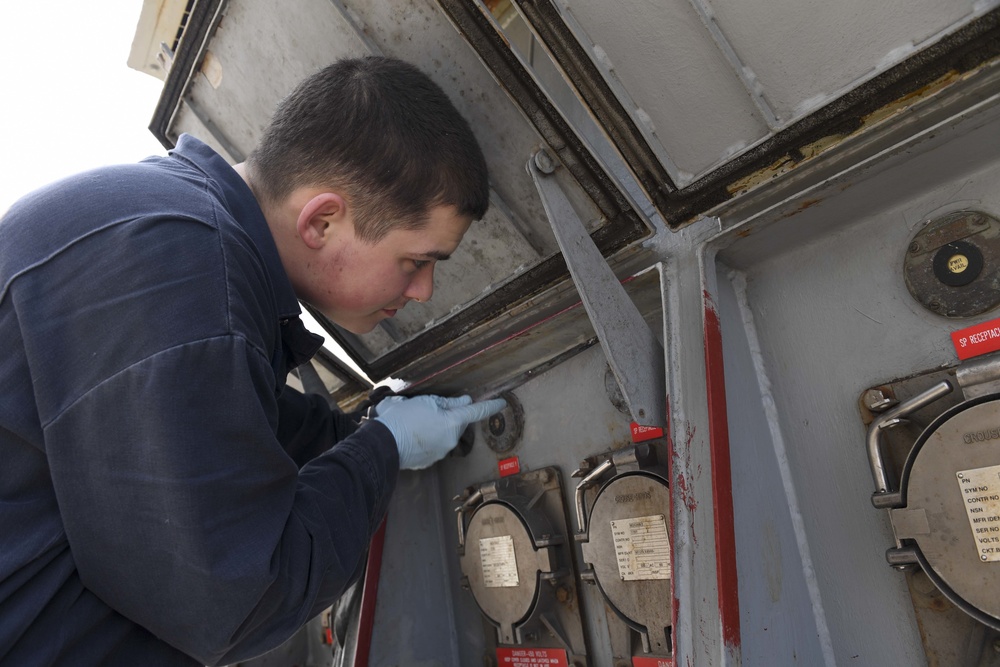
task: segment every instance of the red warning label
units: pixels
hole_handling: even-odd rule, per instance
[[[503,477],[519,473],[520,472],[519,461],[517,456],[501,460],[498,463],[498,470],[500,477]]]
[[[959,359],[963,360],[991,352],[1000,350],[1000,318],[969,327],[952,333],[951,336]]]
[[[541,666],[552,667],[568,667],[566,650],[538,648],[531,649],[509,648],[497,648],[497,655],[498,667],[537,667]]]
[[[673,663],[669,658],[646,657],[632,657],[632,663],[633,667],[673,667]]]
[[[631,433],[633,442],[638,443],[657,438],[661,438],[664,434],[664,430],[660,427],[656,427],[640,425],[635,422],[631,422]]]

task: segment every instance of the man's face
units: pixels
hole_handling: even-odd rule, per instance
[[[438,206],[430,209],[426,226],[418,230],[395,229],[373,245],[358,239],[354,232],[353,219],[337,232],[337,236],[308,270],[312,277],[308,293],[300,295],[332,321],[347,330],[356,333],[368,333],[380,321],[393,316],[411,300],[424,302],[430,299],[433,291],[433,274],[436,262],[447,259],[458,247],[471,222],[468,216],[459,216],[453,206]]]

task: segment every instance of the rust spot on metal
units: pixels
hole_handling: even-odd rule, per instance
[[[743,229],[736,233],[736,237],[745,238],[753,233],[754,229],[752,227],[748,227]]]
[[[780,216],[781,219],[789,218],[800,213],[805,210],[810,208],[820,203],[823,200],[820,198],[811,199],[805,200],[800,203],[793,209]]]
[[[925,607],[934,611],[942,612],[950,610],[952,606],[944,597],[932,599]]]

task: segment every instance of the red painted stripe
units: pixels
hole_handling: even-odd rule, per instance
[[[675,583],[676,574],[670,579],[671,599],[671,615],[672,621],[670,630],[672,642],[671,647],[673,656],[678,655],[680,639],[676,630],[678,626],[679,602],[677,595]],[[675,454],[672,437],[670,396],[666,395],[666,415],[667,479],[673,481],[673,463]],[[674,508],[673,495],[670,493],[669,513],[671,521],[669,535],[671,559],[676,552],[674,536],[676,520]],[[671,561],[672,571],[676,573],[676,567]],[[669,665],[674,666],[673,658]]]
[[[709,420],[709,433],[712,469],[712,483],[716,544],[717,578],[720,617],[724,643],[731,647],[739,647],[741,643],[732,484],[721,328],[717,312],[710,294],[706,291],[703,296],[704,302],[704,339]]]
[[[369,659],[374,622],[378,585],[381,567],[386,525],[387,518],[383,520],[373,536],[370,544],[364,579],[360,612],[356,652],[354,662],[354,667],[367,667]]]

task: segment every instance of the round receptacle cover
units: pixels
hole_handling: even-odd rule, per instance
[[[592,508],[588,525],[588,540],[583,546],[584,559],[593,566],[595,577],[609,604],[634,627],[644,628],[648,633],[653,651],[661,654],[668,650],[664,628],[671,626],[671,584],[672,570],[670,537],[671,533],[669,487],[660,476],[644,472],[631,472],[614,477],[601,488]]]
[[[991,395],[964,402],[942,414],[919,437],[904,467],[902,478],[903,497],[912,527],[907,537],[915,541],[922,557],[921,563],[928,575],[953,602],[980,620],[994,627],[1000,626],[1000,395]]]
[[[500,628],[505,642],[513,643],[513,626],[520,623],[530,615],[536,602],[540,568],[531,534],[518,512],[504,502],[491,502],[481,505],[471,516],[466,534],[465,551],[462,557],[462,569],[468,580],[470,589],[482,613]]]

